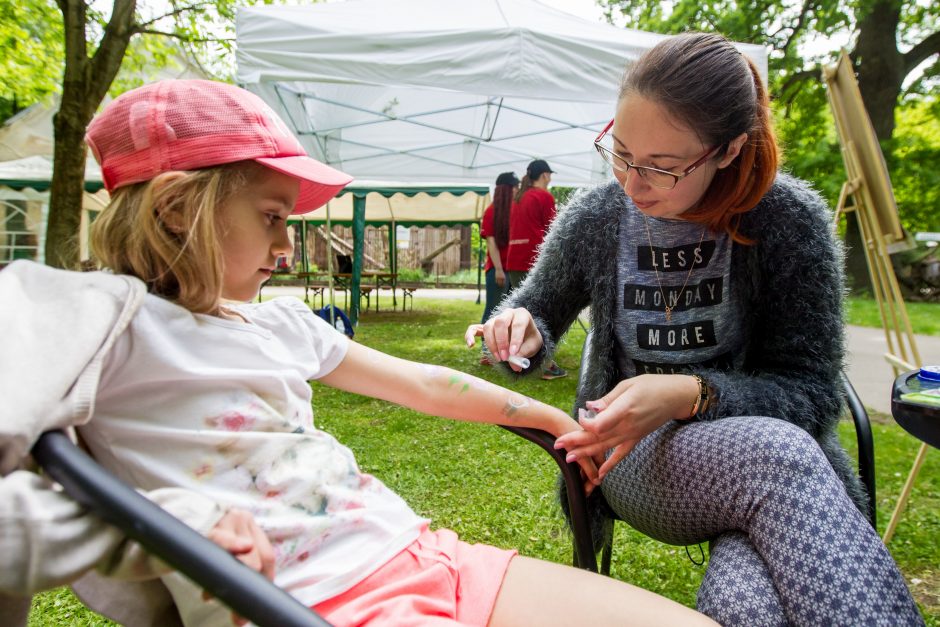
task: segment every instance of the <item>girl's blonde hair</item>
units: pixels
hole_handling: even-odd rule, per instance
[[[91,256],[99,267],[138,277],[146,283],[149,291],[196,313],[216,314],[222,298],[224,264],[221,243],[224,234],[221,207],[265,168],[259,164],[247,161],[194,171],[164,173],[148,181],[119,188],[113,193],[111,201],[91,226]]]

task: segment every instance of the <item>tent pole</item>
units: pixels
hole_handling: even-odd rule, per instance
[[[332,229],[330,209],[330,201],[326,206],[326,222],[327,256],[328,284],[330,304],[329,310],[331,326],[335,326],[335,311],[334,288],[333,250],[332,241]]]
[[[353,206],[353,244],[354,242],[352,277],[350,288],[350,320],[353,326],[358,326],[360,289],[363,260],[366,196],[354,195]]]
[[[393,276],[392,280],[393,300],[393,312],[397,306],[396,290],[397,286],[397,276],[398,272],[397,263],[397,226],[393,216],[392,221],[389,226],[389,231],[388,235],[389,243],[389,255],[390,271]]]

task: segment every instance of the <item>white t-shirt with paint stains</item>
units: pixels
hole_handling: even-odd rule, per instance
[[[92,421],[79,429],[95,458],[119,477],[145,491],[174,485],[200,492],[224,504],[251,511],[276,548],[276,583],[310,606],[344,592],[413,542],[425,520],[417,516],[402,499],[373,477],[360,471],[351,451],[314,425],[309,381],[328,374],[344,359],[349,340],[315,315],[299,299],[287,298],[233,307],[248,323],[193,313],[156,296],[147,296],[144,305],[105,362]],[[201,591],[180,575],[164,578],[187,625],[230,625],[229,610],[201,601]]]

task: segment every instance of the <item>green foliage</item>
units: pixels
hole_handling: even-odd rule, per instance
[[[53,0],[0,0],[0,121],[4,120],[27,106],[44,99],[58,90],[62,75],[64,46],[62,16]]]
[[[403,282],[421,282],[427,280],[427,274],[420,268],[399,268],[398,273],[398,281]]]
[[[404,498],[419,514],[431,518],[433,528],[452,528],[465,540],[519,549],[522,554],[566,564],[571,560],[571,541],[555,498],[555,465],[541,449],[497,427],[427,417],[384,402],[345,393],[313,383],[316,424],[352,448],[364,471],[374,474]],[[461,341],[466,324],[478,320],[482,306],[472,302],[414,299],[414,311],[391,313],[384,305],[381,313],[364,313],[356,335],[357,341],[400,357],[449,366],[516,389],[522,393],[567,410],[574,400],[580,349],[585,334],[577,324],[559,347],[558,360],[571,376],[549,382],[534,378],[512,381],[496,370],[478,365],[479,352],[467,350]],[[940,542],[940,456],[928,455],[890,548],[922,608],[928,625],[940,626]],[[692,607],[705,569],[690,563],[684,548],[662,544],[618,523],[611,571],[614,577],[654,591]],[[880,527],[884,529],[917,450],[917,443],[886,417],[875,418],[884,424],[874,424]],[[64,590],[38,595],[29,625],[107,625],[82,607]],[[854,455],[854,430],[849,422],[840,425],[841,440]]]
[[[169,70],[171,74],[187,65],[200,69],[205,75],[231,81],[234,76],[234,32],[236,8],[271,0],[215,0],[210,3],[193,0],[171,3],[154,0],[138,0],[136,14],[137,30],[123,59],[120,73],[111,86],[110,95],[114,96],[157,78],[157,72]],[[64,63],[64,37],[62,13],[53,0],[0,0],[0,120],[4,120],[19,110],[61,91]],[[86,37],[89,55],[94,54],[100,44],[111,13],[109,3],[88,3]]]
[[[662,3],[652,0],[606,0],[608,19],[629,27],[664,33],[677,33],[689,30],[719,32],[733,40],[763,45],[769,48],[769,83],[778,135],[784,150],[784,168],[814,185],[834,207],[846,175],[820,72],[821,64],[834,62],[839,43],[834,43],[828,51],[817,41],[849,43],[857,33],[860,21],[873,2],[834,0],[809,4],[768,0],[756,3],[742,3],[731,0],[703,3],[693,0]],[[896,110],[897,126],[892,140],[883,146],[902,222],[910,231],[940,230],[940,104],[937,87],[940,62],[935,53],[922,75],[910,83]],[[937,32],[940,21],[940,4],[910,0],[900,2],[902,13],[897,35],[901,49],[907,49]]]
[[[561,186],[553,186],[549,189],[555,200],[556,206],[560,208],[567,202],[570,197],[578,188]]]
[[[897,125],[894,136],[890,144],[892,185],[903,226],[912,232],[923,231],[940,232],[940,121],[938,107],[939,98],[935,93],[932,97],[907,99],[897,111]]]

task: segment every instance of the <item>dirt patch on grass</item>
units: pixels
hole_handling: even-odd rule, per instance
[[[909,583],[911,592],[916,601],[921,605],[925,612],[934,615],[940,615],[940,571],[923,571],[910,578]]]

